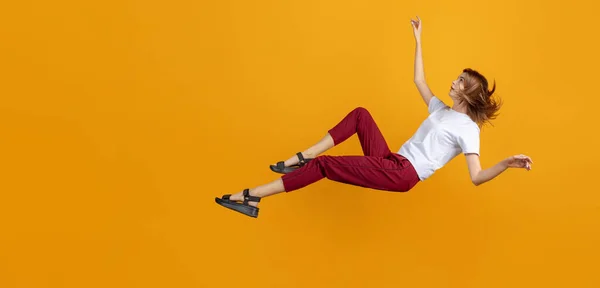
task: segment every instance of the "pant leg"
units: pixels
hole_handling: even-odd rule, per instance
[[[388,157],[391,152],[385,139],[369,111],[361,106],[353,110],[349,113],[336,125],[328,131],[332,137],[336,146],[355,134],[357,134],[362,147],[363,152],[365,156],[371,156]]]
[[[315,182],[325,178],[338,182],[362,187],[389,191],[404,192],[408,191],[420,181],[416,172],[408,160],[399,155],[387,158],[372,156],[319,156],[314,159],[301,168],[287,174],[282,177],[285,191],[290,192],[304,187]]]

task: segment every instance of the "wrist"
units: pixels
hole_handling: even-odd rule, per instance
[[[500,164],[503,169],[507,169],[509,168],[509,164],[510,158],[507,158],[503,160],[500,163]]]

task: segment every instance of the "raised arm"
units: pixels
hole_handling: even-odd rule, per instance
[[[531,168],[532,161],[530,157],[523,155],[517,155],[509,157],[501,161],[495,165],[489,168],[482,170],[480,163],[479,155],[475,154],[467,154],[466,157],[468,167],[471,179],[473,184],[477,186],[489,181],[493,179],[509,168],[524,168],[529,171]]]
[[[414,82],[420,94],[427,105],[429,105],[430,100],[433,96],[433,94],[426,82],[425,77],[423,65],[422,53],[421,42],[421,35],[422,23],[421,19],[417,16],[418,21],[411,19],[411,23],[413,27],[414,36],[416,41],[415,46],[414,74]]]

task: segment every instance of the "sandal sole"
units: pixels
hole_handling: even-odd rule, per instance
[[[270,165],[270,169],[274,172],[282,174],[285,174],[290,173],[296,170],[301,168],[310,162],[314,158],[310,158],[305,160],[305,164],[302,166],[298,167],[297,165],[286,167],[285,166],[283,170],[279,170],[276,165]]]
[[[259,208],[257,207],[250,206],[225,200],[216,197],[215,200],[216,203],[224,207],[237,212],[251,217],[256,218],[258,217]]]

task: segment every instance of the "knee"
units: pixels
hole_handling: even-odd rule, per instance
[[[361,114],[369,114],[369,112],[365,107],[359,106],[354,109],[354,112]]]
[[[371,117],[371,115],[368,109],[358,106],[360,107],[358,107],[354,109],[354,113],[355,113],[360,117]]]
[[[325,166],[327,163],[332,157],[331,155],[320,155],[316,157],[311,161],[314,161],[317,166],[317,167],[321,168]]]

